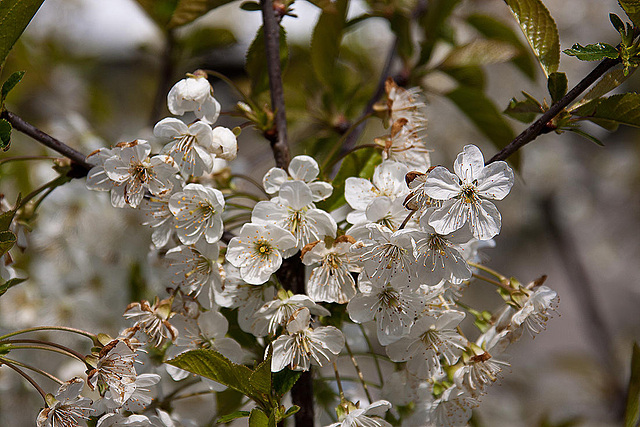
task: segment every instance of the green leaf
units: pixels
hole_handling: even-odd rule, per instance
[[[3,84],[0,94],[0,104],[3,104],[9,92],[20,82],[24,75],[26,71],[17,71],[12,74]]]
[[[328,199],[317,204],[318,208],[322,209],[328,212],[332,211],[345,204],[346,200],[344,196],[345,182],[348,177],[372,178],[375,167],[383,161],[379,150],[374,148],[366,148],[364,149],[359,149],[346,156],[343,160],[339,170],[332,183],[334,189],[332,194]]]
[[[289,408],[288,408],[283,417],[283,419],[295,414],[296,413],[302,408],[298,407],[300,406],[294,405]]]
[[[136,0],[137,2],[155,23],[162,28],[165,28],[169,22],[178,4],[178,0]]]
[[[519,54],[519,50],[510,43],[497,40],[491,40],[477,39],[465,45],[455,47],[444,60],[440,66],[443,68],[455,68],[469,66],[476,66],[490,64],[507,62]]]
[[[615,130],[618,124],[623,124],[636,127],[640,127],[640,94],[634,93],[625,93],[603,98],[599,98],[589,102],[578,108],[573,111],[574,115],[593,122],[609,130]]]
[[[241,4],[240,8],[243,10],[248,11],[261,11],[261,7],[259,3],[254,1],[246,1]]]
[[[531,96],[523,92],[525,99],[524,101],[519,101],[514,98],[511,99],[508,106],[504,111],[505,114],[524,123],[529,123],[535,120],[536,116],[543,113],[543,109],[541,104]]]
[[[422,65],[427,63],[431,57],[434,48],[439,39],[445,38],[446,32],[446,25],[448,18],[452,13],[455,8],[460,2],[460,0],[430,0],[427,9],[420,20],[420,27],[423,32],[423,40],[421,47],[420,57],[417,65]]]
[[[486,38],[508,42],[518,50],[520,54],[514,58],[511,62],[525,74],[529,79],[534,79],[536,69],[529,53],[528,49],[520,40],[517,34],[513,31],[511,27],[500,21],[485,15],[475,14],[467,17],[467,22],[471,25],[481,34]]]
[[[640,0],[619,0],[618,2],[627,15],[631,20],[633,22],[634,26],[640,28]]]
[[[244,398],[243,394],[231,388],[227,388],[227,389],[221,392],[215,393],[216,403],[216,410],[218,414],[230,414],[244,411],[238,411],[242,405]],[[247,411],[245,416],[249,416],[249,412]]]
[[[165,363],[178,367],[187,371],[216,381],[242,393],[260,404],[261,406],[268,407],[268,403],[256,391],[250,382],[252,371],[245,366],[235,364],[216,351],[208,349],[197,349],[183,353]]]
[[[294,385],[300,377],[302,373],[301,371],[293,371],[287,368],[273,374],[273,387],[277,396],[281,397],[285,395]]]
[[[483,91],[469,88],[459,87],[446,95],[474,124],[482,134],[483,134],[497,147],[501,148],[511,141],[515,136],[514,132],[490,99],[486,97]]]
[[[560,59],[560,46],[558,33],[556,24],[548,10],[541,0],[505,0],[505,3],[509,6],[534,53],[538,59],[544,71],[546,76],[557,71]]]
[[[611,13],[610,12],[609,18],[610,16],[610,21],[614,27],[621,35],[626,33],[625,32],[625,26],[621,19],[618,15]]]
[[[604,146],[604,143],[603,143],[598,139],[592,135],[586,132],[576,128],[572,128],[574,129],[569,129],[569,131],[581,136],[596,144],[600,146]]]
[[[232,2],[233,0],[179,0],[176,8],[167,26],[170,29],[185,25],[204,15],[210,11],[216,8]]]
[[[269,418],[264,412],[257,408],[254,408],[251,412],[249,418],[249,427],[269,427]]]
[[[571,49],[566,49],[562,52],[570,56],[574,56],[583,61],[598,61],[607,58],[615,59],[619,57],[619,51],[614,47],[605,43],[598,43],[594,44],[590,44],[586,46],[582,46],[579,44],[574,44]]]
[[[550,96],[551,94],[552,102],[554,103],[558,102],[567,92],[568,83],[567,78],[565,73],[558,72],[554,72],[549,75],[547,85]]]
[[[0,148],[4,151],[8,151],[10,147],[11,137],[12,126],[8,121],[4,119],[0,119]]]
[[[1,0],[0,3],[0,34],[0,67],[2,66],[9,52],[42,4],[44,0]]]
[[[332,78],[338,57],[346,22],[346,16],[349,0],[337,0],[335,3],[336,11],[324,10],[320,16],[312,34],[310,54],[312,66],[318,80],[327,86],[332,87],[334,83]]]
[[[250,416],[250,412],[248,411],[237,411],[230,414],[221,417],[215,422],[218,424],[223,424],[228,423],[236,419],[242,418]]]
[[[21,283],[27,280],[26,278],[13,278],[0,285],[0,296],[4,295],[8,289]]]
[[[468,67],[452,68],[441,70],[445,73],[457,81],[461,85],[482,90],[485,86],[485,75],[481,67],[477,66],[470,66]]]
[[[625,427],[636,427],[640,422],[640,348],[637,343],[634,343],[633,348],[631,362],[631,371],[627,393],[627,398],[624,422]]]
[[[246,69],[251,81],[252,93],[254,97],[269,89],[269,82],[265,42],[263,27],[260,27],[247,53],[246,62]],[[286,33],[284,28],[280,27],[280,53],[281,69],[283,73],[288,63],[289,53],[286,40]]]
[[[21,200],[21,195],[18,195],[17,201],[16,201],[14,209],[4,212],[0,214],[0,232],[4,231],[8,231],[12,221],[16,213],[17,208],[20,206]]]
[[[0,256],[1,256],[8,252],[13,246],[16,242],[16,237],[14,233],[10,231],[2,231],[0,234]]]
[[[267,399],[271,393],[272,385],[271,360],[271,355],[270,353],[266,360],[262,361],[256,368],[250,376],[249,381],[252,387],[259,392],[265,394]]]
[[[623,69],[615,69],[610,71],[602,77],[584,97],[580,101],[569,108],[568,110],[572,111],[585,104],[588,102],[601,97],[617,87],[630,77],[636,69],[635,67],[628,70],[630,71],[626,76]]]

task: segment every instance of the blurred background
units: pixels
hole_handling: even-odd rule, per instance
[[[495,248],[483,251],[488,266],[525,283],[548,274],[547,284],[561,297],[558,313],[535,339],[526,336],[509,349],[511,370],[485,397],[473,420],[480,426],[619,426],[620,398],[628,380],[632,343],[640,337],[640,152],[637,130],[623,126],[613,134],[594,125],[585,128],[605,144],[603,148],[573,134],[545,134],[522,149],[518,179],[509,197],[499,204],[504,223]],[[39,128],[84,153],[122,141],[153,139],[152,126],[168,114],[165,94],[174,83],[196,69],[212,69],[230,78],[244,91],[251,85],[244,71],[245,54],[261,23],[260,12],[241,10],[237,1],[216,9],[192,23],[168,33],[135,0],[46,0],[7,60],[2,77],[4,81],[15,70],[27,70],[24,79],[8,97],[8,108]],[[29,280],[0,297],[0,325],[4,331],[44,324],[58,324],[116,335],[126,324],[121,315],[128,303],[162,293],[166,282],[157,254],[149,255],[150,232],[134,209],[112,209],[107,194],[87,191],[82,180],[75,180],[50,194],[24,228],[21,238],[26,250],[12,249],[16,269]],[[346,123],[352,123],[372,95],[394,36],[386,20],[369,18],[345,36],[342,55],[349,58],[351,80],[344,84],[359,87],[340,108],[320,96],[308,71],[308,53],[311,31],[321,11],[315,6],[300,0],[292,6],[296,16],[283,19],[290,51],[289,65],[284,75],[291,143],[294,154],[322,155]],[[424,86],[429,121],[425,143],[432,149],[432,164],[449,166],[465,144],[477,144],[488,159],[498,150],[444,94],[458,84],[449,74],[434,72],[409,81]],[[561,49],[602,41],[615,45],[619,39],[608,18],[608,13],[624,14],[614,0],[544,0],[559,28]],[[538,67],[532,80],[508,62],[484,66],[485,90],[500,111],[522,90],[547,101],[546,81]],[[0,368],[0,426],[32,426],[41,404],[40,398],[14,374]],[[0,190],[9,204],[56,176],[48,160],[0,163]],[[459,44],[477,37],[465,20],[471,14],[490,15],[520,32],[506,5],[498,0],[465,0],[455,10],[449,21],[451,36]],[[248,127],[239,136],[239,158],[229,165],[232,171],[260,179],[273,164],[268,141]],[[467,288],[463,300],[490,311],[502,301],[482,283]],[[15,131],[10,151],[0,156],[56,155]],[[566,72],[571,88],[595,65],[561,54],[560,71]],[[221,80],[211,79],[223,112],[233,112],[241,96]],[[201,415],[201,426],[210,419],[210,397],[184,403],[177,409]],[[50,365],[63,377],[82,373],[82,366],[61,363],[47,354],[36,362]],[[372,119],[359,141],[368,144],[385,130]],[[368,12],[374,3],[351,2],[350,18]],[[224,113],[218,123],[230,127],[242,125],[246,120]],[[431,61],[439,62],[451,47],[438,44]],[[640,83],[634,75],[618,91],[635,91]],[[400,60],[391,66],[391,75],[404,77]],[[516,134],[527,126],[507,118]]]

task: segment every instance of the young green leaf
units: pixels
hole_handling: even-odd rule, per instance
[[[514,98],[511,99],[508,106],[503,113],[511,117],[524,123],[531,123],[536,117],[544,112],[541,104],[531,96],[523,92],[526,100],[520,101]]]
[[[0,3],[0,21],[2,30],[0,32],[0,67],[2,66],[9,52],[33,17],[40,7],[44,0],[2,0]]]
[[[253,372],[245,366],[236,364],[231,361],[216,351],[207,349],[197,349],[183,353],[165,363],[178,367],[187,371],[216,381],[242,393],[255,401],[262,407],[269,407],[269,404],[250,382],[250,378]]]
[[[0,148],[4,151],[8,151],[10,147],[11,136],[12,126],[8,121],[4,119],[0,119]]]
[[[335,65],[338,58],[346,21],[346,13],[348,8],[349,0],[337,0],[335,3],[336,11],[324,10],[317,22],[312,34],[310,54],[312,66],[318,80],[327,86],[332,87]]]
[[[26,278],[14,278],[7,281],[2,284],[0,284],[0,296],[4,295],[7,291],[9,289],[27,280]]]
[[[571,132],[581,136],[585,138],[599,146],[604,146],[604,143],[603,143],[598,139],[592,135],[588,133],[576,128],[571,128],[573,129],[567,129]]]
[[[283,419],[293,415],[298,412],[301,408],[299,406],[295,405],[294,405],[289,408],[288,408],[283,417]]]
[[[269,427],[269,416],[259,409],[255,407],[251,412],[249,418],[249,427]]]
[[[598,61],[607,58],[615,59],[619,57],[619,51],[614,47],[605,43],[598,43],[594,44],[590,44],[586,46],[582,46],[579,44],[574,44],[571,49],[566,49],[562,52],[570,56],[574,56],[583,61]]]
[[[501,63],[509,61],[519,54],[519,50],[510,43],[497,40],[492,40],[476,39],[468,44],[455,47],[444,60],[439,67],[444,68],[456,68],[470,66],[476,66],[497,63]]]
[[[3,104],[9,92],[20,82],[24,75],[26,71],[16,71],[3,83],[0,95],[0,104]]]
[[[397,48],[399,56],[404,60],[407,61],[411,59],[413,55],[413,42],[411,28],[412,23],[410,17],[396,10],[389,21],[391,29],[395,34],[397,38]]]
[[[170,29],[185,25],[204,15],[210,11],[216,8],[232,2],[233,0],[179,0],[176,8],[167,26]]]
[[[4,212],[0,213],[0,232],[8,231],[12,221],[16,213],[17,207],[19,207],[21,202],[21,195],[18,195],[17,201],[16,201],[14,209]]]
[[[560,58],[560,49],[559,38],[556,24],[548,10],[541,0],[505,0],[505,3],[509,6],[526,38],[534,52],[547,76],[553,72],[557,71]]]
[[[592,100],[602,97],[620,85],[632,75],[636,68],[631,68],[626,76],[623,69],[615,69],[610,71],[602,77],[584,97],[578,102],[569,108],[568,111],[572,111]]]
[[[0,234],[0,256],[1,256],[8,252],[12,248],[16,241],[16,237],[14,233],[10,231],[2,231]]]
[[[625,34],[625,26],[623,22],[618,15],[612,13],[608,16],[610,17],[610,21],[614,27],[621,35]]]
[[[503,41],[509,43],[519,51],[519,54],[510,61],[527,76],[531,79],[535,79],[535,67],[530,55],[528,49],[520,40],[518,36],[511,27],[500,21],[490,16],[477,14],[467,16],[467,22],[486,38],[496,40]]]
[[[271,358],[271,353],[268,358],[260,363],[255,369],[251,375],[249,381],[252,387],[259,392],[264,394],[268,398],[270,395],[272,387]]]
[[[567,78],[565,73],[558,72],[554,72],[549,75],[547,85],[550,96],[551,94],[552,102],[554,103],[558,102],[567,92],[568,83]]]
[[[573,114],[582,118],[593,122],[607,129],[615,129],[619,124],[623,124],[636,127],[640,127],[640,94],[634,93],[625,93],[603,98],[599,98],[589,102],[574,110]]]
[[[246,69],[251,81],[252,91],[252,96],[255,97],[269,89],[269,83],[264,33],[263,27],[260,27],[255,37],[248,50],[246,60]],[[280,53],[281,69],[283,73],[288,63],[289,52],[286,40],[286,33],[284,28],[280,27],[280,35],[279,39],[280,45]]]
[[[631,20],[636,27],[640,28],[640,0],[619,0],[618,2],[627,15]]]
[[[631,361],[631,370],[628,388],[627,391],[627,399],[624,420],[625,427],[637,427],[640,423],[640,346],[634,342]]]
[[[215,422],[218,424],[225,424],[237,419],[246,417],[250,416],[250,412],[248,411],[237,411],[230,414],[221,417]],[[220,393],[215,393],[218,394]]]
[[[302,373],[301,371],[293,371],[287,368],[283,369],[283,370],[273,374],[273,386],[277,396],[281,397],[289,391],[298,380]]]

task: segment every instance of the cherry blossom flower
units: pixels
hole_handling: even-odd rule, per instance
[[[98,191],[110,191],[111,202],[113,207],[123,208],[126,204],[124,197],[124,187],[117,182],[110,179],[104,168],[104,162],[108,159],[116,156],[120,149],[118,146],[111,149],[107,148],[101,148],[89,154],[86,159],[87,162],[94,165],[87,174],[86,185],[88,189]]]
[[[177,169],[172,159],[168,156],[160,155],[149,158],[151,147],[146,141],[138,140],[133,142],[117,144],[119,149],[115,155],[104,160],[104,170],[109,179],[115,182],[117,187],[122,187],[124,201],[132,207],[138,207],[146,191],[156,196],[162,196],[173,188],[172,178],[177,173]]]
[[[351,320],[357,323],[363,323],[375,319],[377,326],[377,335],[379,342],[383,345],[387,345],[397,340],[408,333],[424,307],[424,303],[420,295],[410,291],[403,283],[399,286],[396,278],[392,278],[391,282],[383,285],[376,281],[369,281],[365,279],[359,279],[359,288],[362,293],[358,294],[349,301],[347,308]]]
[[[461,253],[460,244],[467,243],[473,237],[469,227],[463,227],[447,235],[440,235],[426,222],[435,208],[429,208],[420,220],[421,229],[426,232],[426,237],[415,242],[414,247],[414,252],[417,262],[422,264],[426,268],[421,271],[420,277],[422,284],[437,285],[442,279],[455,283],[460,283],[471,278],[472,273]]]
[[[165,118],[156,124],[154,128],[154,135],[162,140],[166,140],[170,141],[162,148],[162,153],[171,156],[174,160],[180,171],[187,175],[201,176],[205,173],[210,173],[213,167],[213,133],[211,128],[208,124],[198,121],[188,126],[180,120],[175,118]]]
[[[389,120],[391,125],[401,119],[407,120],[407,127],[414,132],[419,133],[423,132],[426,128],[427,120],[424,111],[426,105],[423,98],[422,89],[417,87],[406,89],[397,85],[393,79],[389,78],[385,81],[385,90],[387,94],[387,106],[389,113]]]
[[[397,230],[404,220],[409,212],[403,205],[404,198],[410,192],[404,179],[409,169],[404,164],[392,161],[384,161],[375,168],[372,181],[362,178],[348,177],[345,182],[345,200],[355,210],[347,215],[347,222],[356,225],[366,224],[370,222],[375,222],[383,224],[393,230]]]
[[[143,224],[153,228],[152,238],[152,242],[156,248],[162,248],[168,243],[172,235],[175,231],[175,222],[174,217],[169,208],[169,201],[172,194],[167,193],[161,196],[151,196],[142,200],[140,207],[146,219]]]
[[[432,213],[428,222],[439,234],[447,235],[469,223],[475,237],[481,240],[489,240],[500,232],[501,218],[500,214],[490,199],[501,200],[506,197],[513,185],[514,177],[511,168],[503,161],[498,161],[485,166],[483,155],[475,145],[467,145],[457,157],[454,166],[455,175],[442,166],[435,167],[428,175],[425,184],[425,193],[432,198],[444,201],[443,205]]]
[[[454,385],[448,388],[434,401],[428,406],[427,420],[434,425],[440,427],[460,427],[467,426],[472,414],[472,408],[478,406],[478,401]]]
[[[136,355],[135,350],[127,340],[116,339],[111,341],[101,349],[98,355],[96,367],[88,373],[87,382],[92,389],[97,389],[102,397],[109,391],[112,399],[118,406],[122,406],[133,394],[136,388],[135,382],[137,378],[134,362]]]
[[[297,250],[301,249],[310,242],[320,240],[327,236],[335,237],[337,228],[335,220],[326,212],[315,208],[312,202],[313,198],[311,190],[307,184],[301,181],[290,181],[282,184],[277,198],[270,201],[261,201],[256,204],[252,213],[252,222],[258,224],[272,224],[289,231],[296,237],[296,246],[284,252],[285,257],[293,255]]]
[[[440,359],[442,355],[449,365],[455,364],[465,347],[466,341],[455,329],[465,316],[463,312],[451,310],[443,313],[436,318],[424,316],[416,321],[408,335],[388,345],[386,350],[391,360],[398,362],[407,362],[407,370],[421,379],[428,379],[436,375],[442,374]]]
[[[258,224],[250,223],[244,225],[241,230],[239,236],[235,237],[230,241],[227,249],[226,258],[231,264],[240,269],[240,274],[243,280],[250,284],[261,284],[266,282],[269,278],[282,264],[282,253],[288,251],[296,246],[296,239],[289,231],[271,224]]]
[[[512,315],[511,324],[514,329],[522,328],[527,331],[533,336],[545,328],[546,323],[549,318],[549,312],[554,311],[558,301],[558,296],[555,291],[546,286],[538,286],[533,293],[530,289],[526,292],[528,296],[525,301],[521,303],[521,308]]]
[[[349,404],[348,413],[346,411],[339,416],[339,422],[331,424],[326,427],[391,427],[391,424],[383,419],[384,415],[391,407],[391,403],[385,400],[378,400],[363,408],[359,408],[355,405]]]
[[[187,184],[182,191],[172,195],[169,201],[169,208],[176,219],[176,229],[178,237],[183,244],[187,245],[196,243],[203,234],[207,243],[214,243],[218,241],[223,233],[222,213],[225,203],[223,195],[219,190],[198,184]]]
[[[169,111],[173,114],[178,115],[182,115],[186,112],[192,112],[202,121],[208,124],[215,123],[220,113],[220,105],[217,100],[213,97],[213,89],[207,79],[206,73],[198,71],[175,84],[168,93],[167,102]]]
[[[228,161],[235,159],[237,155],[237,139],[233,131],[225,127],[217,126],[212,131],[213,140],[212,151],[218,158]]]
[[[172,276],[172,282],[176,287],[180,287],[184,293],[197,295],[207,286],[210,290],[214,280],[220,280],[219,275],[217,262],[219,253],[218,243],[206,244],[202,240],[191,246],[180,246],[167,251],[166,258],[169,262],[169,271]]]
[[[283,183],[292,180],[305,181],[311,190],[313,201],[317,202],[325,199],[331,195],[333,188],[330,183],[320,181],[316,181],[320,171],[317,162],[311,156],[301,155],[293,158],[289,164],[287,171],[283,169],[275,167],[270,169],[265,175],[263,179],[263,183],[265,190],[268,194],[274,194],[278,192]]]
[[[49,394],[46,397],[47,407],[41,410],[37,418],[36,423],[38,427],[68,427],[79,426],[80,420],[87,420],[92,410],[90,406],[92,402],[89,398],[79,397],[85,382],[80,378],[76,377],[68,381],[61,385],[55,395]]]
[[[292,316],[286,327],[287,333],[279,337],[272,343],[273,353],[271,367],[272,372],[278,372],[288,366],[291,370],[304,371],[309,370],[311,364],[322,366],[333,361],[345,345],[345,340],[341,331],[334,327],[330,326],[313,329],[309,327],[310,319],[310,312],[308,308],[304,307],[297,310]]]
[[[134,326],[124,331],[125,336],[132,336],[139,330],[143,331],[148,337],[151,342],[157,347],[161,346],[166,340],[175,340],[178,334],[177,329],[169,323],[169,319],[175,314],[171,308],[172,303],[171,299],[159,300],[157,297],[155,303],[151,306],[148,301],[135,302],[128,305],[123,316],[128,319],[136,319]]]
[[[429,151],[415,129],[411,128],[406,119],[402,118],[395,121],[392,125],[390,134],[382,138],[375,138],[374,142],[382,147],[382,156],[383,160],[395,161],[403,164],[412,169],[416,169],[421,171],[426,170],[431,166]]]
[[[268,334],[275,334],[279,326],[285,326],[295,312],[302,308],[307,308],[311,314],[322,316],[330,316],[330,312],[326,309],[312,301],[308,296],[299,294],[295,295],[285,292],[281,292],[277,298],[263,305],[254,315],[254,321],[251,328],[251,332],[258,337],[264,336]]]
[[[355,240],[352,236],[344,235],[337,238],[331,247],[327,248],[325,241],[311,243],[304,247],[301,255],[302,261],[305,265],[311,265],[320,262],[320,266],[313,269],[306,286],[306,292],[312,300],[320,302],[333,302],[341,304],[347,303],[356,293],[355,282],[352,272],[360,272],[361,268],[355,262],[357,257],[349,251]]]
[[[119,413],[105,413],[97,422],[96,427],[113,427],[117,426],[140,427],[150,427],[153,425],[147,416],[144,415],[134,414],[126,416]]]
[[[496,360],[488,352],[484,352],[480,354],[471,356],[467,362],[454,373],[454,383],[462,390],[466,390],[472,397],[476,398],[480,396],[486,387],[494,382],[498,379],[498,375],[502,370],[504,366],[508,366],[508,363]]]

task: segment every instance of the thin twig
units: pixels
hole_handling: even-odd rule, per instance
[[[364,326],[361,324],[359,324],[361,331],[366,342],[371,356],[374,360],[375,367],[380,381],[380,388],[384,386],[384,379],[382,373],[381,366],[379,361],[378,354],[374,350],[370,340],[366,333]]]
[[[607,71],[614,66],[620,63],[620,59],[610,59],[608,58],[604,60],[595,68],[581,81],[562,98],[556,103],[551,106],[540,118],[527,128],[512,141],[489,160],[485,163],[488,164],[500,160],[505,160],[519,149],[533,140],[543,133],[547,133],[555,129],[549,122]]]
[[[361,371],[356,359],[351,350],[347,340],[345,340],[345,347],[351,359],[353,365],[356,371],[364,390],[365,394],[370,402],[368,403],[373,403],[373,401],[364,378],[362,371]]]
[[[280,31],[278,19],[274,10],[272,0],[260,0],[262,12],[268,72],[272,107],[275,113],[276,135],[270,139],[272,149],[277,167],[287,169],[290,160],[290,156],[287,135],[287,129],[283,86],[282,81],[282,74],[280,65]]]
[[[64,381],[45,371],[36,367],[23,363],[19,361],[4,357],[0,355],[0,365],[4,360],[15,365],[32,371],[40,374],[57,383],[61,385],[64,384]]]
[[[81,153],[49,135],[27,122],[15,114],[9,111],[2,112],[2,118],[6,119],[11,124],[13,128],[31,137],[37,141],[59,153],[66,157],[72,161],[72,177],[77,178],[85,176],[93,166],[86,161],[86,156]]]
[[[34,339],[5,339],[0,342],[0,344],[10,344],[12,348],[14,344],[34,344],[44,346],[48,346],[53,348],[58,349],[64,352],[68,355],[76,358],[86,364],[85,356],[78,352],[72,349],[60,344],[52,342]]]
[[[2,363],[15,371],[25,378],[40,394],[45,401],[45,405],[46,403],[46,394],[42,388],[28,375],[25,373],[20,369],[5,359]]]

